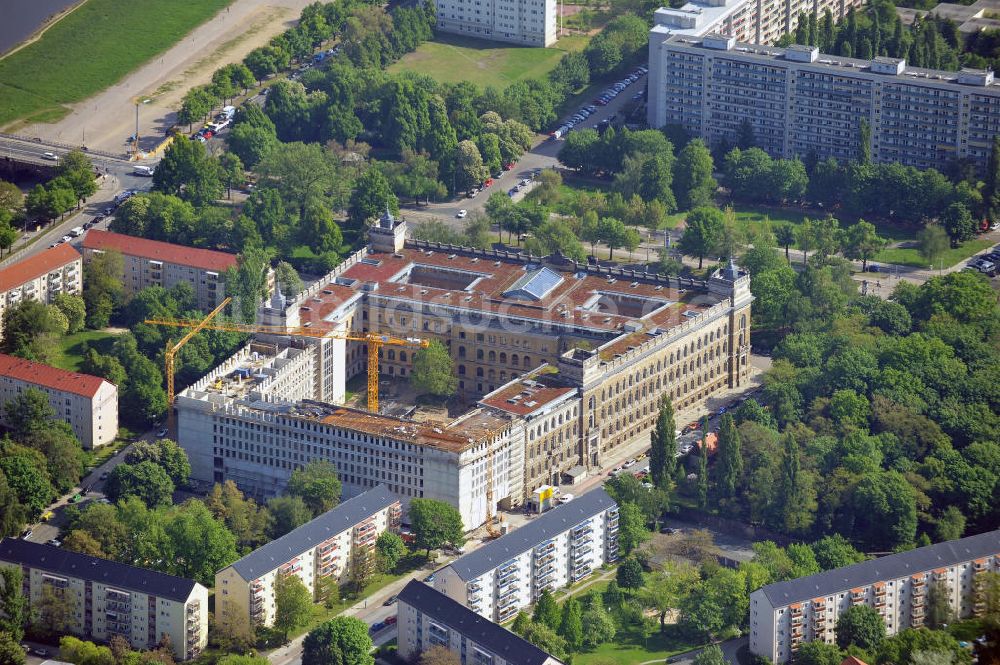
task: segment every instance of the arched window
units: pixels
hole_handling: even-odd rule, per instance
[[[519,364],[519,358],[518,354],[512,354],[511,357],[511,362],[512,366],[517,367]]]
[[[402,362],[406,362],[407,360],[407,353],[404,351],[400,351],[400,361]]]
[[[502,364],[507,364],[507,355],[504,351],[499,354],[499,362]]]
[[[530,356],[526,355],[523,358],[523,367],[527,369],[531,368],[531,364]]]
[[[388,353],[388,360],[393,361],[391,360],[395,360],[395,355],[396,355],[394,350],[389,350]]]
[[[496,354],[493,350],[488,353],[488,358],[490,363],[495,363],[496,361]]]
[[[484,371],[482,367],[477,367],[476,370],[476,376],[479,377],[483,377],[484,375]]]
[[[465,365],[459,365],[458,370],[458,374],[462,376],[466,375],[466,369]]]
[[[465,358],[466,356],[466,350],[464,346],[459,346],[458,351],[458,357],[461,358]]]
[[[477,360],[483,360],[484,358],[484,351],[481,349],[477,349],[477,354],[476,352]]]

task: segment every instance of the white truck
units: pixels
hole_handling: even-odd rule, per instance
[[[133,175],[148,177],[152,177],[154,173],[154,169],[148,166],[140,165],[135,166],[133,171]]]
[[[82,226],[78,226],[71,229],[70,228],[69,235],[75,238],[81,237],[84,233],[84,229]]]

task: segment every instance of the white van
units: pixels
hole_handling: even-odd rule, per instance
[[[133,175],[148,177],[152,177],[154,173],[154,169],[148,166],[140,165],[135,166],[133,171]]]
[[[84,229],[82,226],[78,226],[71,229],[69,233],[72,237],[77,238],[84,234]]]
[[[228,105],[223,107],[222,112],[231,120],[235,114],[236,110],[235,106]]]

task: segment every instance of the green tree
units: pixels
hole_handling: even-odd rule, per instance
[[[292,265],[285,261],[279,261],[275,268],[275,277],[277,282],[280,286],[282,293],[288,298],[295,298],[302,290],[304,285],[296,270]]]
[[[638,560],[634,557],[627,557],[619,566],[616,577],[617,584],[623,589],[634,590],[640,589],[644,583],[642,567]]]
[[[931,629],[939,630],[944,628],[953,621],[955,617],[955,613],[951,603],[949,590],[946,584],[942,581],[935,581],[930,586],[928,591],[927,606],[927,621]]]
[[[119,251],[107,251],[99,255],[92,256],[84,266],[84,289],[83,293],[87,314],[87,326],[96,329],[106,327],[109,323],[112,314],[124,299],[123,277],[124,273],[124,259]]]
[[[858,157],[857,162],[862,165],[871,164],[871,144],[872,134],[870,125],[866,119],[862,118],[859,124],[858,138],[859,142]]]
[[[97,192],[98,187],[95,178],[94,166],[90,158],[79,149],[75,149],[62,156],[57,167],[57,172],[71,187],[78,203],[82,203]]]
[[[236,537],[238,545],[242,548],[254,548],[266,542],[266,532],[269,525],[270,515],[266,508],[258,506],[252,498],[245,497],[231,479],[222,484],[216,483],[210,493],[204,500],[213,517],[222,522]]]
[[[641,544],[650,538],[650,533],[645,524],[645,517],[639,507],[633,503],[624,503],[620,509],[618,543],[625,555],[629,554]]]
[[[55,493],[48,477],[45,463],[39,453],[22,447],[17,451],[7,450],[4,457],[0,458],[0,470],[6,478],[7,483],[10,489],[17,498],[17,502],[24,506],[30,513],[37,515],[48,505]]]
[[[23,639],[25,627],[28,623],[30,618],[30,604],[28,600],[23,594],[23,574],[21,568],[12,566],[0,566],[0,633],[8,636],[17,644]]]
[[[86,317],[86,313],[85,304],[81,296],[65,293],[59,293],[52,300],[52,304],[64,314],[68,322],[68,326],[67,333],[72,334],[78,332],[83,329]]]
[[[68,320],[56,307],[33,300],[25,300],[4,310],[2,318],[3,330],[3,338],[0,342],[0,348],[3,352],[30,360],[46,363],[51,361],[57,352],[56,340],[65,334],[68,328]]]
[[[0,634],[0,664],[5,665],[23,665],[26,661],[26,654],[17,640],[13,638],[10,634],[4,632]]]
[[[779,510],[780,514],[779,520],[783,528],[793,533],[802,533],[810,528],[814,520],[817,506],[815,489],[807,472],[801,470],[800,447],[791,434],[786,434],[784,438],[784,452],[782,463],[779,490],[782,503]]]
[[[858,484],[853,494],[851,502],[856,513],[855,535],[870,547],[877,549],[890,550],[913,543],[916,536],[917,522],[916,495],[914,489],[898,471],[888,471],[866,475]]]
[[[843,244],[844,254],[848,258],[862,261],[862,271],[867,271],[867,262],[886,246],[887,241],[878,235],[874,225],[859,219],[858,222],[844,230]]]
[[[615,622],[600,603],[592,603],[588,609],[584,611],[582,618],[583,634],[583,642],[586,647],[593,648],[613,640],[617,631]]]
[[[681,150],[674,165],[673,187],[679,209],[687,210],[712,205],[718,185],[713,176],[714,166],[711,153],[701,139],[693,139]]]
[[[773,229],[775,235],[776,243],[784,249],[786,261],[790,262],[789,250],[791,245],[795,243],[796,236],[795,229],[790,223],[777,224]]]
[[[423,498],[417,498],[410,501],[410,519],[415,538],[415,544],[417,548],[426,549],[429,556],[431,550],[439,548],[447,544],[458,546],[465,542],[461,516],[457,509],[450,504],[439,500]]]
[[[884,621],[881,616],[874,608],[863,605],[857,605],[849,608],[841,614],[835,626],[836,642],[839,647],[844,648],[854,645],[868,651],[876,650],[887,635]]]
[[[226,187],[227,194],[227,198],[231,200],[231,191],[233,187],[238,187],[247,181],[247,179],[243,162],[239,156],[234,152],[227,152],[219,157],[219,162],[222,180]]]
[[[725,665],[727,662],[720,647],[714,643],[705,647],[697,654],[693,660],[693,665]]]
[[[36,428],[22,439],[24,445],[39,452],[44,456],[50,481],[58,492],[67,492],[78,483],[82,475],[84,458],[82,447],[68,423],[58,422],[46,427]]]
[[[335,507],[339,502],[342,490],[342,484],[337,474],[336,467],[330,462],[323,460],[315,460],[308,463],[303,467],[294,470],[289,479],[286,489],[287,495],[300,497],[310,509],[315,517]]]
[[[676,429],[672,402],[667,395],[661,403],[656,423],[651,434],[650,471],[654,486],[665,491],[669,490],[677,470],[676,455],[677,448],[675,435]]]
[[[801,644],[794,655],[793,661],[795,665],[840,665],[844,659],[844,655],[842,651],[837,645],[828,643],[821,640],[816,640]]]
[[[469,190],[479,185],[489,177],[490,173],[476,144],[468,139],[458,143],[455,150],[454,161],[455,165],[453,191]]]
[[[949,238],[947,233],[939,224],[929,224],[919,231],[917,235],[918,246],[918,250],[921,256],[932,266],[936,264],[948,249],[949,245]]]
[[[292,574],[284,575],[280,574],[275,578],[274,591],[274,601],[275,605],[274,628],[282,632],[286,641],[289,633],[307,624],[312,616],[313,610],[312,595],[297,575]]]
[[[983,200],[987,217],[992,221],[1000,220],[1000,137],[995,136],[991,150],[983,194]]]
[[[814,542],[811,546],[817,562],[823,571],[843,567],[864,561],[867,557],[856,549],[840,534],[833,534]]]
[[[438,397],[447,397],[452,395],[457,387],[457,378],[454,374],[453,361],[446,347],[439,340],[432,340],[428,347],[415,352],[413,358],[413,366],[410,376],[410,385],[420,394],[429,394]]]
[[[951,242],[951,247],[957,247],[963,242],[972,239],[976,232],[976,223],[967,207],[962,203],[953,203],[942,213],[941,222]]]
[[[697,482],[698,502],[699,508],[703,510],[707,507],[709,483],[708,468],[708,447],[707,442],[708,424],[706,417],[703,427],[703,434],[702,439],[698,447],[699,452],[698,461]]]
[[[299,496],[285,496],[270,499],[267,504],[270,521],[267,532],[272,540],[278,538],[313,519],[313,512]]]
[[[699,258],[698,269],[702,268],[704,258],[712,254],[716,249],[721,239],[724,225],[724,218],[722,212],[715,208],[707,207],[702,207],[693,210],[688,214],[684,231],[678,245],[679,250],[686,255]]]
[[[735,421],[730,413],[726,413],[721,417],[718,444],[717,483],[720,495],[728,499],[735,498],[742,482],[743,470],[743,459],[739,434],[737,430]]]
[[[544,589],[536,601],[533,609],[532,620],[533,622],[542,624],[554,631],[559,628],[561,620],[560,609],[554,598],[548,589]]]
[[[5,423],[15,438],[22,439],[38,429],[47,427],[56,414],[50,403],[47,395],[38,389],[30,387],[3,405]]]
[[[174,485],[166,471],[162,467],[151,461],[144,461],[135,465],[129,464],[121,464],[114,468],[105,484],[104,491],[110,500],[115,503],[128,496],[137,496],[150,508],[171,504],[171,497],[174,490]]]
[[[366,623],[354,617],[339,616],[322,624],[308,633],[303,643],[302,652],[302,665],[374,665],[374,659],[371,653],[373,647]]]
[[[216,520],[206,506],[201,501],[188,501],[170,511],[164,518],[162,556],[166,564],[166,572],[179,576],[194,579],[203,584],[211,584],[216,571],[226,567],[238,558],[235,537],[222,522]]]
[[[394,571],[400,560],[407,554],[407,549],[405,544],[401,537],[396,533],[387,530],[380,534],[376,541],[376,548],[381,568],[384,572],[389,572]]]
[[[162,159],[154,172],[153,181],[154,190],[165,193],[177,195],[197,205],[203,205],[219,198],[222,193],[221,170],[217,160],[209,156],[204,145],[198,141],[189,140],[186,136],[179,136],[166,150]]]
[[[565,640],[569,649],[574,650],[578,649],[583,643],[583,629],[582,618],[583,612],[582,607],[579,601],[571,597],[564,602],[562,609],[562,614],[558,632],[561,637]]]
[[[387,208],[395,215],[399,215],[399,205],[398,200],[383,172],[377,168],[370,168],[358,179],[351,197],[349,211],[349,219],[356,227],[362,227],[383,214]]]
[[[187,485],[191,472],[191,468],[186,451],[175,442],[169,439],[160,439],[149,442],[141,440],[134,443],[127,455],[125,461],[129,464],[135,465],[148,460],[161,467],[167,474],[176,487],[183,487]]]

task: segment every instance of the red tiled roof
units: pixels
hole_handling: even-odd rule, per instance
[[[553,401],[577,389],[573,387],[561,384],[555,375],[543,373],[524,377],[497,390],[481,400],[482,404],[517,415],[526,415],[539,410]]]
[[[62,267],[80,258],[79,252],[66,242],[53,248],[47,249],[39,253],[0,270],[0,292],[4,292],[21,285]]]
[[[841,665],[868,665],[865,662],[854,656],[847,656],[841,663]]]
[[[195,248],[94,229],[88,232],[84,238],[83,247],[87,249],[108,250],[117,250],[126,255],[137,256],[153,260],[217,272],[222,272],[237,264],[237,255],[211,250]]]
[[[10,377],[30,383],[60,391],[67,392],[91,398],[96,394],[105,380],[95,376],[68,371],[4,354],[0,354],[0,376]]]

